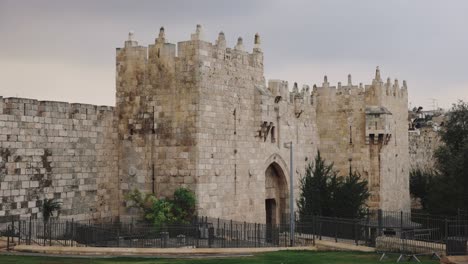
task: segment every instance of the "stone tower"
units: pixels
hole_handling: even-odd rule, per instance
[[[289,152],[283,144],[291,141],[302,146],[295,153],[297,167],[294,186],[297,192],[297,183],[304,170],[306,162],[314,157],[319,142],[315,125],[315,110],[311,103],[311,91],[307,85],[300,92],[296,83],[291,94],[287,82],[272,79],[266,87],[263,71],[263,56],[258,33],[254,37],[254,47],[251,53],[244,50],[243,39],[239,37],[234,48],[227,47],[224,32],[220,33],[215,44],[203,40],[202,28],[198,25],[190,40],[178,43],[176,57],[174,44],[166,43],[162,27],[155,43],[148,48],[139,46],[131,37],[122,49],[117,49],[117,103],[116,110],[120,140],[119,177],[121,184],[122,197],[130,190],[136,188],[165,197],[170,196],[177,187],[184,186],[195,190],[199,203],[199,215],[219,216],[249,221],[263,221],[278,222],[281,214],[288,211]],[[270,211],[267,218],[265,205]]]
[[[324,155],[325,159],[333,161],[341,175],[347,175],[350,170],[359,172],[363,178],[368,179],[371,195],[368,205],[372,208],[380,208],[386,210],[409,210],[409,176],[407,118],[407,107],[408,97],[406,83],[400,88],[397,80],[392,84],[389,78],[386,83],[382,82],[378,66],[371,85],[353,85],[349,74],[347,85],[330,86],[326,77],[321,87],[315,87],[314,94],[317,105],[317,123],[320,139],[320,149]]]
[[[130,36],[123,49],[117,49],[117,111],[119,139],[119,176],[122,195],[135,188],[164,197],[170,196],[177,186],[185,186],[195,191],[198,201],[199,214],[250,221],[278,222],[281,214],[288,212],[289,183],[289,154],[283,143],[292,142],[296,145],[294,155],[295,164],[294,189],[297,196],[298,182],[308,164],[320,149],[327,161],[334,162],[341,175],[348,175],[349,171],[358,171],[369,183],[372,195],[368,203],[370,207],[391,210],[409,210],[408,170],[408,143],[406,130],[407,98],[406,83],[400,88],[398,81],[382,83],[378,67],[371,85],[353,85],[350,74],[346,85],[330,86],[326,76],[321,87],[314,87],[313,91],[305,84],[300,91],[296,82],[290,92],[287,81],[271,80],[266,85],[263,69],[263,54],[258,33],[254,37],[254,47],[252,52],[245,51],[243,40],[240,36],[234,48],[227,47],[225,34],[221,31],[214,45],[204,40],[201,26],[197,26],[189,41],[179,42],[177,46],[166,42],[164,28],[161,28],[155,43],[147,48],[139,46]]]

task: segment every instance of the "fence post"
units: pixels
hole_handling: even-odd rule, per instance
[[[52,225],[49,221],[49,246],[52,246],[52,240],[51,242],[52,238]]]
[[[322,240],[322,218],[321,220],[320,216],[318,216],[319,222],[319,240]]]
[[[254,223],[254,233],[255,247],[257,247],[257,225],[258,224]]]
[[[248,241],[248,239],[246,231],[246,221],[244,221],[243,230],[243,239]]]
[[[14,243],[14,216],[11,216],[11,242]]]
[[[120,228],[118,228],[117,231],[117,247],[120,247]]]
[[[194,225],[195,231],[194,229],[195,233],[194,232],[195,236],[195,240],[196,248],[200,247],[199,246],[199,241],[200,237],[199,230],[200,232],[199,223],[199,219],[197,216],[194,220]]]
[[[236,235],[236,244],[238,248],[239,246],[239,238],[238,225],[237,224],[235,225],[236,229],[235,233]]]
[[[223,223],[223,248],[227,247],[226,246],[226,223]]]
[[[27,244],[30,245],[31,245],[32,231],[32,216],[30,216],[29,221],[29,229],[28,236],[28,240]]]
[[[10,251],[10,231],[11,227],[9,225],[7,228],[7,251]]]
[[[213,244],[214,238],[214,227],[212,226],[210,227],[208,227],[208,244],[209,248],[211,248]]]
[[[445,239],[445,243],[447,243],[448,235],[448,220],[449,219],[445,218],[445,237],[444,235]]]
[[[316,216],[312,215],[312,232],[313,242],[313,246],[315,246],[315,217]]]
[[[42,231],[43,237],[43,246],[46,246],[46,229],[47,231],[46,227],[47,229],[46,224],[46,223],[43,219],[43,231],[42,229],[43,233]]]
[[[338,234],[338,218],[335,217],[334,220],[335,218],[335,242],[338,242],[337,236]]]
[[[21,243],[21,218],[18,222],[18,230],[19,228],[18,237],[18,245],[22,244]]]
[[[71,246],[75,245],[74,244],[75,238],[74,223],[74,218],[72,218],[71,225]]]
[[[383,213],[381,209],[378,209],[378,236],[381,236],[383,231]]]
[[[403,229],[403,211],[400,211],[400,238],[402,237]]]
[[[357,247],[359,243],[358,242],[358,222],[357,220],[354,224],[354,229],[355,243]]]

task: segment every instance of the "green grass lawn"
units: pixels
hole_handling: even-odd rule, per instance
[[[133,263],[145,264],[156,263],[183,264],[188,263],[200,264],[205,263],[211,264],[218,263],[224,263],[228,264],[239,263],[246,263],[253,264],[257,263],[298,264],[306,263],[323,264],[334,264],[357,263],[361,264],[374,263],[395,263],[397,256],[394,256],[382,262],[378,262],[379,255],[367,253],[345,252],[324,252],[302,251],[280,251],[269,253],[259,254],[249,257],[198,259],[171,259],[149,258],[70,258],[48,257],[22,256],[16,256],[0,255],[0,264],[7,264],[13,263],[24,264],[56,264],[60,263],[73,264],[105,264],[116,263],[120,264]],[[430,263],[434,264],[439,262],[426,258],[422,258],[422,263]]]

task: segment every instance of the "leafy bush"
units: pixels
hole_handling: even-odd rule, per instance
[[[174,215],[179,222],[184,223],[189,223],[193,218],[195,214],[196,200],[195,196],[193,192],[185,188],[178,188],[174,193],[173,206],[172,210]]]
[[[196,198],[193,192],[185,188],[178,188],[174,193],[174,199],[158,199],[152,194],[144,194],[136,189],[126,195],[125,199],[130,202],[128,207],[139,208],[143,213],[144,219],[152,223],[156,226],[162,226],[172,224],[189,224],[195,215]]]

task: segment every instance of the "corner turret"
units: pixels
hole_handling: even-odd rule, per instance
[[[235,50],[244,51],[243,41],[242,37],[239,37],[237,41],[237,43],[235,47],[234,48]]]
[[[160,27],[159,33],[157,38],[155,39],[155,43],[151,45],[149,45],[148,50],[149,48],[149,53],[148,58],[150,62],[163,61],[166,63],[173,64],[173,62],[175,58],[175,48],[176,50],[175,44],[168,43],[166,42],[165,29],[164,27]]]
[[[324,80],[322,86],[322,87],[327,88],[329,87],[329,84],[327,75],[324,76]]]
[[[158,38],[156,38],[155,43],[165,43],[165,31],[164,27],[161,27],[159,33]]]
[[[197,24],[196,27],[196,32],[193,34],[191,34],[191,40],[204,40],[204,35],[202,27],[200,24]]]
[[[394,84],[394,95],[397,96],[399,95],[399,92],[400,88],[398,79],[395,79]]]
[[[380,82],[382,81],[381,78],[379,66],[377,66],[376,69],[374,81]]]
[[[129,40],[125,41],[124,47],[134,47],[138,46],[138,42],[133,39],[134,37],[134,32],[132,31],[131,30],[128,34],[128,39]]]
[[[259,33],[256,33],[254,37],[254,45],[253,52],[261,52],[261,50],[260,46],[261,42]]]
[[[216,45],[218,48],[219,49],[225,49],[226,47],[226,42],[225,35],[223,31],[220,31],[218,35],[218,39],[216,41]]]

